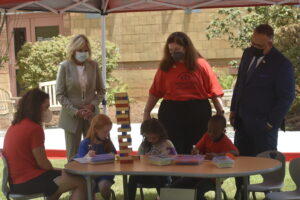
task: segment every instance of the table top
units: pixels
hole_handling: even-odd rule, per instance
[[[233,177],[247,176],[251,175],[260,174],[271,172],[276,170],[281,167],[281,163],[277,160],[268,158],[254,157],[241,157],[236,158],[235,162],[232,168],[218,168],[210,161],[204,161],[198,165],[174,165],[159,166],[150,164],[145,157],[141,157],[140,161],[135,159],[133,163],[120,163],[118,160],[113,163],[99,164],[83,164],[73,161],[65,165],[65,170],[70,173],[81,175],[97,176],[102,175],[151,175],[174,176],[199,177],[206,178]]]

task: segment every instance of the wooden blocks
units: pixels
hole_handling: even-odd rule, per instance
[[[132,145],[132,142],[130,134],[126,133],[131,131],[130,122],[130,112],[129,99],[127,93],[115,93],[114,97],[115,97],[116,114],[117,124],[120,124],[121,126],[122,127],[118,128],[118,132],[121,132],[122,135],[119,135],[118,138],[120,151],[119,155],[119,159],[121,163],[132,163],[133,161],[133,157],[129,154],[132,152],[132,148],[128,147]]]
[[[131,128],[118,128],[118,132],[130,132],[131,130]]]

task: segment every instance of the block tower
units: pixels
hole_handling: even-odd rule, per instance
[[[126,132],[131,132],[130,119],[130,111],[128,94],[126,93],[115,93],[114,97],[115,97],[116,114],[117,124],[120,124],[121,126],[122,127],[118,128],[118,132],[121,132],[122,134],[118,136],[119,145],[120,153],[120,162],[123,163],[132,163],[133,159],[131,155],[129,155],[132,151],[131,147],[132,143],[131,135]]]

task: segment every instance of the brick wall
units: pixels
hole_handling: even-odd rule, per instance
[[[222,65],[226,65],[229,60],[240,57],[242,52],[238,49],[234,49],[230,47],[227,41],[218,39],[207,40],[205,35],[206,28],[217,11],[216,9],[204,9],[197,12],[188,14],[183,11],[140,12],[138,13],[127,13],[109,14],[106,19],[107,30],[106,32],[108,40],[117,44],[120,50],[121,57],[120,62],[123,66],[130,66],[134,63],[139,63],[143,66],[148,63],[151,62],[157,63],[161,58],[164,45],[167,38],[172,32],[178,31],[182,31],[188,34],[196,47],[203,56],[209,60]],[[101,22],[100,16],[87,14],[71,14],[71,34],[77,34],[82,33],[91,38],[101,38],[101,30],[100,26]]]

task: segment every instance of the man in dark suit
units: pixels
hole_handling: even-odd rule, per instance
[[[295,96],[295,84],[293,68],[289,60],[280,53],[273,45],[274,30],[268,24],[262,24],[255,28],[252,38],[251,46],[245,50],[242,56],[237,79],[233,94],[231,107],[230,120],[235,129],[235,133],[234,144],[238,147],[241,156],[255,156],[259,153],[269,150],[277,150],[278,130],[282,124],[285,116],[290,107]]]

